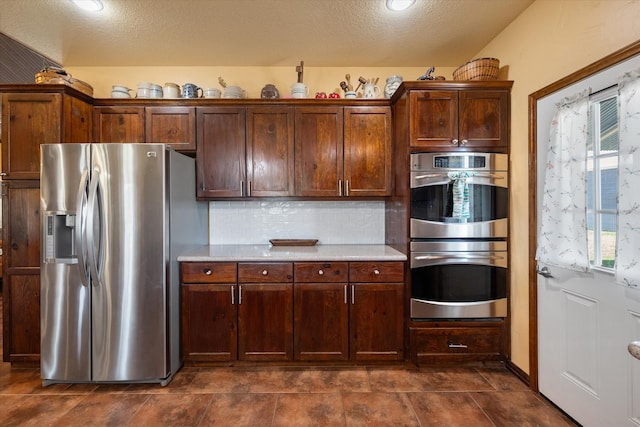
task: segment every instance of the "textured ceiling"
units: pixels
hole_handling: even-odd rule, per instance
[[[418,0],[410,10],[395,13],[386,9],[384,0],[102,0],[105,9],[99,13],[89,13],[78,9],[68,0],[0,0],[0,31],[66,67],[85,66],[289,66],[304,59],[306,65],[315,67],[348,66],[376,67],[397,66],[456,66],[470,59],[527,8],[535,0]]]

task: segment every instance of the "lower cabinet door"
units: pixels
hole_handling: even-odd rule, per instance
[[[181,289],[182,297],[182,349],[184,360],[190,362],[206,362],[235,360],[237,356],[237,307],[234,303],[234,286],[227,284],[183,284]]]
[[[370,283],[354,283],[350,285],[350,347],[352,360],[361,361],[403,360],[404,356],[403,333],[403,283],[386,283],[382,284]]]
[[[4,305],[4,362],[35,362],[40,360],[40,276],[33,274],[11,274],[3,279]]]
[[[288,361],[293,360],[293,283],[240,283],[238,290],[238,358],[242,360],[263,361]]]
[[[348,360],[349,356],[348,312],[348,283],[296,283],[294,293],[294,311],[295,315],[294,328],[294,347],[296,360],[313,361],[325,361]]]

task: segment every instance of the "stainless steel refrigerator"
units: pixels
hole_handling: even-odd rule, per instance
[[[194,159],[178,153],[161,144],[42,144],[41,149],[41,219],[42,231],[41,284],[41,375],[44,385],[60,382],[157,382],[165,386],[181,366],[179,331],[179,276],[177,256],[181,246],[208,242],[207,204],[195,201],[195,182]]]

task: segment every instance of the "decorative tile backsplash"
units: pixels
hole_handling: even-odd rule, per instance
[[[319,239],[318,244],[383,244],[385,232],[384,227],[384,201],[241,201],[220,202],[209,202],[209,244],[268,244],[269,239]]]

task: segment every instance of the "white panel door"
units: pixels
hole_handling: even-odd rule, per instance
[[[640,301],[629,294],[638,292],[613,283],[613,278],[605,273],[581,274],[557,268],[548,267],[553,278],[538,277],[539,391],[584,426],[640,426],[640,361],[633,358],[627,351],[628,342],[640,339]]]
[[[627,346],[630,342],[640,340],[640,290],[615,284],[613,274],[597,271],[587,274],[539,264],[538,269],[547,268],[552,277],[538,276],[538,379],[540,392],[584,426],[640,426],[640,362],[628,353]],[[537,101],[537,216],[540,221],[544,174],[550,123],[556,101],[590,86],[593,91],[610,86],[627,69],[640,66],[637,58],[616,66]]]

